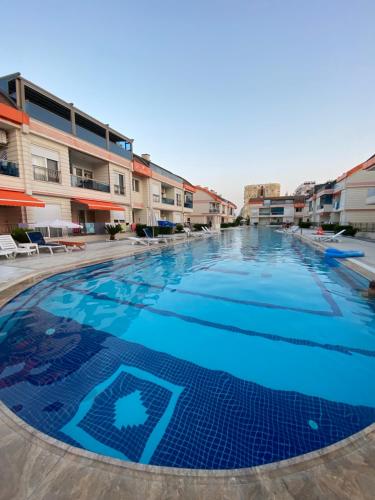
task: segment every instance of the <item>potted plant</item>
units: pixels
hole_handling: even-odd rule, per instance
[[[116,240],[115,235],[121,232],[122,232],[122,226],[119,224],[106,224],[105,227],[106,232],[108,233],[110,237],[110,241],[114,241]]]

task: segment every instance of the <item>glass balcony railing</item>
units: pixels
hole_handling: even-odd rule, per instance
[[[107,146],[106,139],[97,134],[78,125],[76,125],[76,136],[86,141],[105,149],[107,149]]]
[[[84,178],[79,176],[71,175],[71,184],[73,187],[77,187],[81,188],[88,189],[105,192],[109,193],[110,191],[110,185],[106,183],[100,182],[93,179]]]
[[[209,208],[209,213],[214,213],[218,214],[220,213],[220,209],[218,208]]]
[[[109,150],[114,153],[119,155],[127,159],[132,159],[132,153],[131,149],[127,149],[124,147],[110,141],[109,144]]]
[[[162,198],[162,202],[163,204],[174,205],[175,203],[174,199],[173,198],[163,197]]]
[[[54,127],[69,133],[72,133],[72,125],[70,121],[48,110],[41,107],[34,103],[27,101],[25,107],[26,112],[33,118],[48,124]]]
[[[0,174],[5,175],[16,177],[19,177],[19,168],[17,164],[15,163],[4,160],[0,160]]]
[[[184,207],[187,208],[191,208],[192,210],[193,206],[193,202],[191,201],[185,201],[184,203]]]
[[[34,180],[39,181],[49,182],[60,183],[61,181],[61,175],[60,171],[56,170],[45,167],[34,166],[33,171]]]

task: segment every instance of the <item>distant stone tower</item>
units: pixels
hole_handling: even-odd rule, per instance
[[[268,183],[266,184],[246,185],[244,188],[244,206],[241,212],[243,217],[247,218],[250,214],[249,200],[257,198],[271,197],[275,197],[280,196],[280,183]]]

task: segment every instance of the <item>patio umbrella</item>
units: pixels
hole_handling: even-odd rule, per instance
[[[52,221],[42,221],[33,223],[32,226],[37,227],[61,228],[62,230],[67,229],[65,230],[72,229],[79,229],[83,227],[82,225],[69,221],[59,220],[61,219],[56,219]]]
[[[154,238],[154,227],[158,225],[158,223],[156,217],[155,211],[152,209],[150,209],[149,214],[149,224],[152,228],[152,233]]]

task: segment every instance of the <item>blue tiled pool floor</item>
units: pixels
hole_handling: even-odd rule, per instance
[[[41,431],[70,444],[120,459],[155,465],[212,469],[227,469],[264,464],[305,453],[341,440],[375,421],[375,393],[373,385],[375,366],[375,318],[373,304],[362,297],[356,288],[364,285],[298,242],[267,230],[244,229],[154,254],[138,256],[55,276],[22,293],[0,311],[0,398],[23,419]]]

